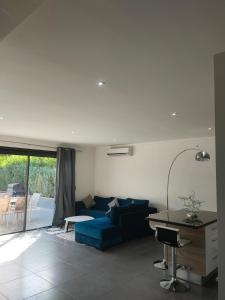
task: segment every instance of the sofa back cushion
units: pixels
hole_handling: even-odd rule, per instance
[[[95,204],[94,209],[104,211],[105,211],[105,212],[109,209],[108,204],[109,203],[112,201],[114,197],[108,197],[94,196],[94,201],[96,202],[96,206]]]
[[[145,208],[148,208],[149,206],[149,200],[137,199],[130,198],[124,199],[122,199],[118,198],[118,202],[120,206],[126,206],[131,204],[135,204],[139,205],[139,204],[143,206],[145,205]]]
[[[112,207],[110,212],[109,217],[111,218],[111,222],[115,225],[119,225],[121,220],[120,219],[126,214],[133,214],[135,220],[135,213],[137,213],[141,212],[146,213],[148,210],[149,201],[147,200],[127,199],[124,200],[120,199],[119,204],[121,205],[118,207]]]
[[[118,199],[119,206],[126,206],[131,204],[131,200],[127,199],[116,198]]]
[[[150,203],[149,204],[149,200],[135,199],[131,198],[127,198],[126,200],[131,202],[131,204],[140,205],[142,207],[148,208]]]
[[[147,208],[146,203],[141,203],[135,204],[137,203],[133,203],[131,204],[132,210],[132,212],[143,210],[145,210],[143,211],[147,210],[148,206]]]

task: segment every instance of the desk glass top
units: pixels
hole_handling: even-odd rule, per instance
[[[187,218],[185,210],[180,210],[174,211],[170,210],[168,211],[164,211],[154,214],[149,215],[148,219],[151,221],[169,224],[194,228],[200,228],[211,224],[215,222],[217,222],[217,214],[216,212],[206,211],[200,211],[198,217],[198,222],[190,222],[192,223],[186,222]]]

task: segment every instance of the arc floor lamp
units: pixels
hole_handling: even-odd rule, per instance
[[[166,206],[167,212],[169,209],[169,188],[171,171],[174,164],[177,159],[184,153],[188,151],[194,151],[196,152],[195,159],[196,161],[201,162],[209,161],[210,160],[210,156],[206,151],[200,150],[200,149],[196,147],[197,148],[188,148],[183,150],[176,155],[172,161],[172,162],[169,169],[167,180],[167,187],[166,202]],[[154,264],[155,267],[164,270],[168,268],[168,267],[166,259],[166,247],[164,244],[164,257],[163,259],[159,261],[155,261]]]

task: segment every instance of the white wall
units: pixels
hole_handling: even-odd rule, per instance
[[[76,151],[76,166],[75,170],[76,180],[75,185],[76,183],[76,200],[80,200],[89,194],[94,194],[94,169],[95,151],[95,147],[82,147],[76,144],[75,148],[81,149],[82,152]],[[53,142],[39,141],[37,140],[12,137],[0,136],[0,146],[12,147],[21,148],[25,148],[55,151],[58,145]],[[41,146],[33,146],[28,144],[43,145]],[[47,146],[54,147],[49,149]],[[13,141],[11,142],[2,142],[5,141]],[[27,145],[20,143],[28,143]]]
[[[170,164],[176,154],[186,148],[198,146],[206,150],[211,154],[211,160],[208,162],[196,162],[194,159],[195,152],[190,151],[186,153],[177,160],[171,174],[171,182],[169,195],[170,203],[170,208],[177,209],[182,207],[182,202],[176,197],[180,195],[186,195],[194,190],[199,199],[205,201],[203,209],[216,211],[216,187],[215,164],[215,140],[213,137],[190,139],[134,144],[134,156],[114,157],[110,157],[106,156],[107,147],[96,147],[95,175],[95,194],[123,197],[134,197],[148,199],[158,208],[165,208],[167,175]]]
[[[81,200],[89,194],[94,194],[94,178],[95,152],[95,148],[87,147],[83,148],[82,147],[82,152],[77,152],[76,157],[76,167],[75,171],[76,177],[76,199],[77,201]]]
[[[194,190],[200,199],[206,201],[203,207],[209,210],[216,210],[216,187],[215,164],[215,153],[214,138],[202,138],[198,139],[191,139],[134,144],[134,156],[128,157],[107,157],[106,154],[107,147],[97,147],[96,149],[91,147],[79,147],[83,152],[77,152],[76,161],[76,200],[80,200],[88,194],[110,195],[124,197],[134,197],[150,199],[155,206],[159,208],[165,207],[166,195],[166,183],[168,168],[173,158],[177,153],[185,148],[198,145],[210,152],[211,156],[210,162],[202,163],[194,162],[194,152],[188,152],[178,159],[171,174],[170,203],[172,208],[177,208],[181,206],[180,200],[176,199],[178,195],[184,195]],[[37,143],[42,145],[57,146],[53,143],[14,138],[14,140],[20,142]],[[0,146],[25,147],[20,144],[4,143],[0,141]],[[44,147],[35,147],[44,150]],[[0,140],[6,138],[0,136]]]
[[[219,249],[219,268],[218,266],[219,274],[219,300],[225,299],[225,288],[224,284],[225,280],[225,257],[224,253],[225,245],[225,216],[224,218],[225,210],[225,184],[224,186],[225,178],[225,161],[224,157],[225,151],[225,141],[224,137],[225,119],[224,120],[225,104],[224,100],[225,98],[225,83],[224,85],[225,77],[225,52],[215,56],[215,97],[216,137],[216,157],[217,179],[218,217]]]

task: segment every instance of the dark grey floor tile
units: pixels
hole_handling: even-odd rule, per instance
[[[32,272],[29,271],[25,269],[21,266],[13,262],[9,263],[1,264],[0,267],[0,284],[3,283],[19,278],[26,277],[24,276],[32,275]]]
[[[105,294],[104,294],[102,299],[113,300],[123,300],[127,299],[132,300],[164,300],[158,291],[153,289],[150,294],[145,291],[136,290],[135,288],[130,289],[132,288],[123,287],[123,288],[115,290],[112,290]],[[171,299],[167,297],[165,300],[170,300]]]
[[[76,298],[74,298],[69,295],[68,295],[61,291],[59,291],[55,288],[49,290],[36,295],[26,299],[31,300],[73,300]],[[1,297],[0,299],[1,300]]]
[[[86,254],[85,250],[83,249],[86,247],[82,247],[73,242],[69,241],[69,245],[67,244],[63,244],[59,242],[55,243],[55,246],[53,250],[52,248],[51,255],[52,255],[57,258],[64,261],[64,260],[69,262],[72,260],[77,259],[75,260],[80,260],[81,256]],[[61,240],[59,237],[58,240]]]
[[[97,267],[100,273],[100,263],[93,259],[91,266],[87,261],[88,260],[87,256],[84,256],[85,257],[87,258],[83,259],[81,258],[84,257],[81,255],[78,257],[71,256],[67,259],[63,261],[68,264],[70,266],[77,272],[85,273],[89,273],[95,270],[96,270]]]
[[[116,288],[117,284],[109,280],[97,277],[94,272],[92,273],[91,273],[87,276],[82,276],[79,278],[73,281],[69,281],[63,284],[58,286],[59,289],[79,300],[96,298],[101,299],[102,295],[106,293],[112,289],[112,288]],[[92,298],[89,297],[91,296]]]
[[[12,300],[19,300],[28,298],[36,294],[40,293],[49,289],[53,287],[53,285],[49,282],[35,275],[30,275],[32,276],[27,276],[23,278],[17,279],[0,285],[0,292],[9,299]]]
[[[43,254],[42,255],[32,256],[27,257],[23,257],[15,261],[18,263],[18,264],[29,270],[33,272],[38,272],[44,269],[48,266],[56,266],[62,260],[60,260],[53,255]]]
[[[50,253],[52,254],[59,259],[64,261],[65,260],[66,260],[73,255],[72,249],[69,247],[63,247],[59,245],[57,249],[55,249]],[[79,255],[80,257],[80,254]]]
[[[58,285],[71,280],[77,281],[75,280],[85,274],[81,271],[77,272],[74,268],[67,264],[64,263],[60,263],[55,266],[51,266],[40,272],[39,272],[35,274],[47,280],[50,282],[55,285]]]

